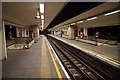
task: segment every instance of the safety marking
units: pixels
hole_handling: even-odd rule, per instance
[[[50,51],[52,50],[53,53],[57,60],[63,71],[65,75],[68,80],[71,80],[69,75],[68,74],[66,70],[62,64],[56,53],[52,47],[49,42],[46,38],[45,36],[44,36],[47,43],[47,47],[48,46],[51,48]]]
[[[50,53],[50,55],[52,59],[54,65],[57,73],[58,74],[58,78],[61,80],[62,80],[62,77],[57,65],[57,63],[56,63],[54,58],[52,54],[52,51],[50,49],[48,43],[47,45],[48,49]]]
[[[41,61],[41,65],[42,63],[40,70],[40,74],[41,78],[51,78],[50,70],[49,63],[48,65],[49,61],[47,55],[47,47],[44,40],[44,37],[40,37],[42,38],[42,50]]]

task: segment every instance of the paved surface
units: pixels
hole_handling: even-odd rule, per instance
[[[58,78],[56,71],[51,58],[47,47],[45,43],[45,41],[43,37],[44,36],[40,36],[40,37],[37,43],[33,44],[33,45],[30,49],[22,50],[8,50],[8,59],[3,61],[3,78]]]
[[[83,48],[96,52],[107,57],[111,58],[116,61],[119,61],[120,63],[120,60],[118,56],[119,56],[119,52],[118,54],[119,50],[118,52],[118,46],[112,46],[108,45],[104,46],[97,46],[86,43],[80,42],[81,41],[72,40],[65,38],[57,36],[51,35],[49,36],[52,36],[60,40],[67,42],[68,44],[72,44],[77,46],[81,48]]]

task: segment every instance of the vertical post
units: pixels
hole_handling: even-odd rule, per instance
[[[7,59],[7,51],[6,44],[5,31],[5,24],[3,20],[2,25],[2,60]]]
[[[0,0],[0,80],[2,79],[2,2]]]
[[[86,38],[88,35],[88,28],[83,28],[83,33]]]
[[[118,59],[120,62],[120,36],[119,34],[118,41]],[[119,65],[119,67],[120,67],[120,66]]]
[[[2,60],[2,2],[0,0],[0,60]]]

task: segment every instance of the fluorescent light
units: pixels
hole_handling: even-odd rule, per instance
[[[76,23],[71,23],[71,25],[74,25]]]
[[[44,20],[41,20],[42,24],[44,23]]]
[[[106,16],[113,14],[120,12],[120,10],[117,10],[109,13],[103,14]]]
[[[41,18],[39,17],[41,16],[36,16],[37,19]]]
[[[93,20],[97,18],[98,17],[95,17],[87,19],[87,21]]]
[[[40,12],[43,13],[44,13],[44,4],[40,4]]]
[[[41,19],[44,19],[44,15],[41,15]]]
[[[76,23],[82,23],[84,21],[79,21]]]
[[[36,15],[36,17],[34,18],[39,19],[40,18],[40,14],[37,10]]]
[[[12,28],[12,26],[9,27]]]

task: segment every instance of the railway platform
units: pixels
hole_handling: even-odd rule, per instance
[[[14,78],[14,79],[16,78],[20,79],[20,78],[24,79],[23,78],[27,79],[31,78],[35,79],[39,78],[44,79],[53,79],[53,78],[57,79],[66,78],[66,77],[63,70],[58,62],[58,61],[54,54],[52,54],[51,50],[47,42],[47,39],[42,35],[40,35],[40,37],[37,43],[34,43],[32,47],[29,49],[22,50],[10,49],[8,51],[8,59],[3,61],[2,64],[3,62],[3,68],[2,72],[3,80],[6,79],[4,80],[11,78],[9,79]]]
[[[117,45],[115,46],[116,45],[112,46],[108,45],[104,46],[98,46],[92,45],[84,42],[68,39],[66,38],[53,35],[48,35],[55,38],[63,42],[68,44],[69,45],[81,50],[86,52],[93,56],[97,57],[102,60],[113,65],[117,65],[115,66],[119,68],[120,60],[119,61],[118,47]]]

